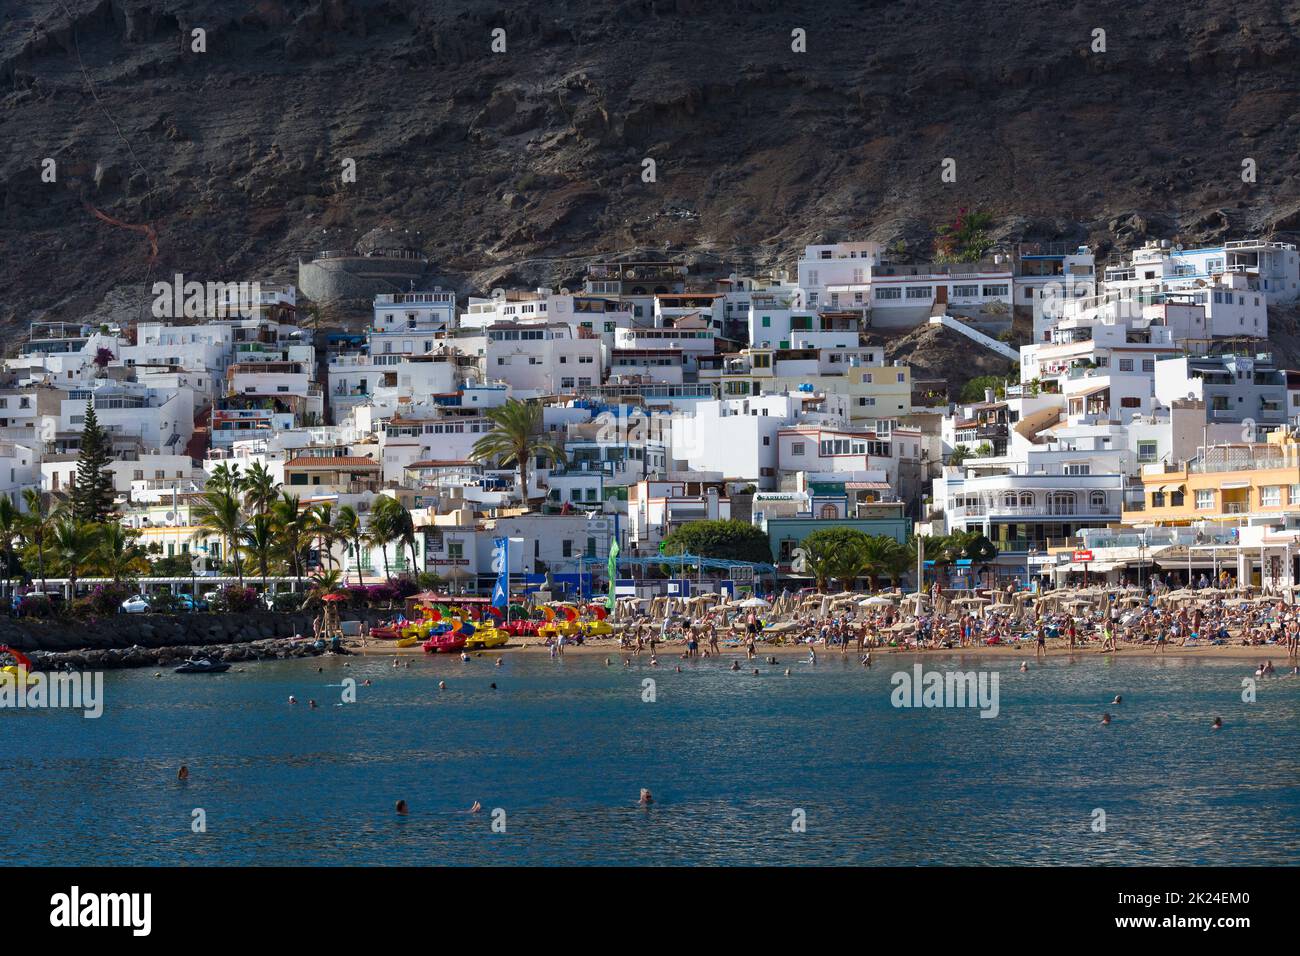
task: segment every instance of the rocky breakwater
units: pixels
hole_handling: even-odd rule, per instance
[[[247,643],[219,645],[187,645],[153,648],[136,645],[125,648],[92,649],[58,652],[36,652],[31,655],[35,671],[74,670],[101,670],[136,667],[175,666],[192,657],[205,657],[214,661],[231,662],[270,660],[308,657],[325,653],[309,638],[289,638],[258,639]]]
[[[309,613],[246,613],[242,614],[121,615],[92,619],[0,620],[0,642],[29,655],[38,669],[70,667],[92,669],[163,665],[199,655],[230,662],[310,656],[319,653],[310,637],[313,617]]]

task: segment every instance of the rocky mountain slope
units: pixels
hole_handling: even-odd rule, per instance
[[[178,271],[199,280],[294,274],[298,255],[384,233],[430,253],[441,281],[462,291],[499,285],[572,282],[592,254],[668,250],[710,269],[788,267],[804,242],[844,238],[902,239],[923,255],[935,227],[966,207],[993,213],[1000,237],[1064,238],[1123,248],[1149,237],[1201,240],[1261,232],[1292,239],[1300,228],[1297,61],[1300,56],[1300,6],[1274,0],[1167,4],[876,0],[578,0],[512,5],[455,0],[6,0],[0,17],[0,322],[20,327],[36,317],[81,318],[113,291]],[[944,158],[956,159],[957,182],[940,182]],[[806,30],[807,53],[791,51],[795,29]],[[57,182],[41,181],[43,159],[54,159]],[[1257,182],[1240,178],[1246,158],[1256,161]],[[1105,30],[1106,53],[1090,50],[1096,29]],[[496,28],[505,30],[505,53],[491,51]],[[356,162],[356,183],[341,179],[348,158]],[[192,50],[194,29],[204,30],[205,52]],[[642,179],[645,159],[655,160],[655,182]]]

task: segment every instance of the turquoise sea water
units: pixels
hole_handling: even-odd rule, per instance
[[[734,674],[720,661],[701,661],[675,674],[676,659],[607,668],[602,657],[515,655],[497,669],[490,658],[421,658],[396,671],[387,659],[340,658],[249,664],[245,673],[193,676],[138,670],[106,673],[104,716],[88,721],[77,712],[0,711],[6,753],[0,771],[8,824],[0,833],[0,861],[8,865],[261,864],[1291,864],[1300,863],[1300,677],[1261,678],[1257,703],[1241,702],[1241,681],[1255,666],[1244,661],[1060,659],[1021,675],[1014,661],[925,657],[927,669],[998,669],[1001,714],[982,720],[974,709],[894,709],[889,675],[912,666],[914,657],[878,658],[870,671],[828,653],[814,666],[787,660]],[[338,706],[342,678],[371,679],[354,703]],[[207,833],[190,830],[195,807],[206,811]],[[650,810],[634,806],[641,786],[656,795]],[[491,832],[493,809],[505,810],[506,833]],[[643,702],[643,679],[655,679],[656,701]],[[806,832],[792,831],[795,809],[805,811]],[[1092,830],[1097,808],[1105,811],[1106,832]],[[393,813],[399,797],[411,805],[406,818]],[[192,771],[186,783],[175,780],[181,763]],[[477,799],[482,814],[463,812]]]

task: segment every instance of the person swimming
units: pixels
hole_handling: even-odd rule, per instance
[[[309,699],[308,705],[310,709],[317,709],[318,705],[314,699]]]
[[[294,695],[290,695],[288,699],[288,703],[295,706],[298,702]]]
[[[177,777],[178,781],[186,781],[189,776],[189,771],[187,765],[181,765],[177,773]]]
[[[1109,725],[1112,719],[1110,713],[1104,713],[1103,717],[1101,721],[1102,725]]]
[[[396,801],[395,812],[399,815],[407,815],[408,811],[407,801],[400,799]]]
[[[735,671],[739,671],[740,669],[738,661],[733,661],[730,667],[730,670]]]
[[[641,788],[638,803],[641,806],[649,806],[653,804],[654,800],[650,790],[646,788]]]
[[[1117,694],[1114,698],[1112,702],[1113,705],[1118,705],[1122,704],[1122,696]]]
[[[447,685],[446,685],[445,681],[440,680],[438,686],[439,690],[445,690]]]
[[[479,813],[482,809],[479,801],[475,800],[472,805],[468,812],[473,814]]]
[[[791,670],[790,668],[786,668],[784,672],[784,676],[791,676]]]
[[[1212,730],[1222,729],[1223,725],[1222,718],[1217,716],[1216,717],[1213,722],[1212,726]]]
[[[1029,668],[1027,662],[1022,662],[1019,669],[1021,673],[1028,672]]]

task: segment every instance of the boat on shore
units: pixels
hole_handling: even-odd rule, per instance
[[[221,673],[229,670],[231,664],[222,662],[215,662],[208,658],[190,658],[181,665],[173,669],[175,673]]]

